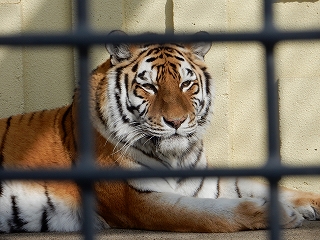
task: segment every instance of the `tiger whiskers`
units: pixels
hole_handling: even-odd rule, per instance
[[[116,155],[114,154],[120,153],[120,155],[116,160],[116,162],[119,162],[119,160],[124,158],[126,156],[129,149],[133,144],[144,137],[145,137],[145,134],[140,130],[143,130],[139,127],[140,128],[137,128],[133,131],[132,131],[127,135],[118,140],[114,147],[112,152],[111,155]],[[119,149],[118,147],[120,143],[123,144]]]
[[[155,137],[156,136],[152,136],[150,137],[144,142],[142,146],[146,146],[144,145],[151,140],[151,139]]]
[[[136,134],[136,135],[131,137],[131,139],[125,142],[122,147],[115,152],[113,152],[113,154],[120,153],[120,156],[114,161],[120,163],[120,160],[125,159],[126,156],[131,146],[140,139],[144,137],[144,134],[140,132],[140,134]]]
[[[129,125],[135,125],[135,128],[132,132],[131,130],[127,135],[125,135],[121,138],[120,139],[116,136],[117,132],[115,130],[113,133],[115,136],[112,138],[117,142],[114,147],[113,151],[113,153],[117,153],[118,152],[114,152],[114,151],[117,147],[119,143],[121,143],[125,142],[125,143],[130,141],[134,138],[136,133],[140,134],[144,134],[143,133],[142,129],[143,130],[140,126],[136,126],[136,122],[132,122],[134,123],[129,123]],[[129,136],[130,138],[130,134],[131,135],[134,134],[131,138],[132,139],[128,139]],[[129,140],[126,140],[127,139]],[[125,140],[127,141],[124,141]]]
[[[119,138],[117,136],[118,131],[116,130],[112,130],[114,131],[110,131],[108,136],[106,140],[109,142],[114,142],[112,143],[116,142],[115,149],[119,143],[120,142],[122,142],[127,136],[127,135],[122,138],[119,141]],[[130,125],[128,126],[135,126],[133,127],[138,128],[137,124],[139,123],[137,122],[133,122],[128,124]],[[119,119],[114,119],[115,122],[120,122],[122,121],[120,117],[117,118]],[[118,125],[117,127],[119,128]]]

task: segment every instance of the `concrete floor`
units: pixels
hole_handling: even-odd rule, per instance
[[[236,239],[253,240],[268,239],[268,231],[263,230],[255,231],[245,231],[234,233],[214,233],[210,234],[200,233],[182,233],[162,232],[116,229],[109,229],[111,230],[106,230],[96,235],[96,239],[101,240],[111,239],[112,240],[130,240],[134,239],[143,240],[153,240],[158,239],[165,240],[169,239],[188,240],[200,240],[213,239],[232,240]],[[320,239],[320,221],[312,222],[306,220],[301,228],[283,230],[283,239],[287,240],[316,240]],[[21,234],[0,234],[0,240],[38,240],[42,239],[55,240],[73,240],[82,239],[81,235],[77,233],[25,233]]]

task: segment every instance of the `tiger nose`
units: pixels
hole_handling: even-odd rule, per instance
[[[165,119],[167,118],[163,117],[164,122],[169,126],[173,128],[178,129],[181,125],[186,119],[186,117],[178,118],[171,118]]]

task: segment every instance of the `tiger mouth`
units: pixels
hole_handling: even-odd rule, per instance
[[[193,134],[194,135],[193,133],[189,134],[186,136],[181,135],[177,133],[175,133],[169,136],[163,137],[154,136],[151,138],[151,142],[155,145],[156,145],[160,144],[158,143],[164,140],[168,140],[177,141],[188,138],[192,138]]]

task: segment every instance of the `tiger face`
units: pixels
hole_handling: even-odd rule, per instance
[[[108,83],[106,91],[106,102],[101,113],[107,124],[102,133],[108,139],[115,144],[121,144],[135,147],[141,150],[155,154],[179,154],[184,152],[201,139],[204,129],[208,122],[208,116],[211,111],[211,100],[212,96],[211,79],[203,60],[204,56],[210,48],[210,44],[204,43],[190,45],[166,44],[124,45],[108,45],[107,48],[111,56],[111,67],[107,74]]]

